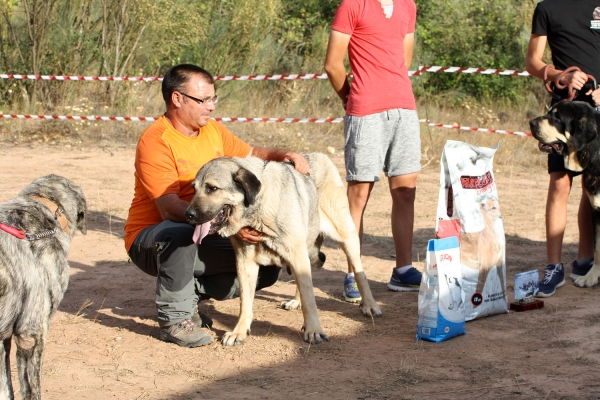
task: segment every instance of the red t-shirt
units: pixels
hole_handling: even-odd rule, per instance
[[[166,194],[178,194],[179,198],[189,202],[195,193],[191,185],[199,169],[207,162],[220,156],[245,157],[250,154],[251,147],[229,131],[220,123],[210,119],[208,124],[200,129],[198,136],[194,138],[187,137],[177,131],[163,115],[142,134],[137,145],[135,161],[135,182],[134,195],[125,226],[125,247],[128,251],[139,233],[145,228],[162,222],[162,218],[154,202],[155,199]]]
[[[350,115],[363,116],[397,108],[416,110],[411,81],[408,76],[408,67],[405,63],[403,43],[406,35],[415,31],[416,19],[416,6],[413,0],[393,0],[394,6],[391,18],[386,18],[382,7],[377,0],[343,0],[335,13],[332,30],[351,35],[348,49],[350,65],[353,75],[346,113]]]

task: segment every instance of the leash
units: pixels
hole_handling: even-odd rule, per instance
[[[571,101],[576,97],[578,91],[573,88],[572,86],[566,85],[560,83],[560,79],[566,74],[575,71],[583,72],[580,68],[576,66],[572,66],[567,68],[559,74],[557,78],[552,81],[548,80],[547,73],[550,67],[556,68],[553,64],[546,64],[542,70],[543,72],[543,78],[544,86],[550,95],[554,98],[562,101],[566,100]],[[552,83],[554,83],[554,86],[559,89],[563,89],[567,88],[568,97],[564,99],[552,90]],[[590,79],[593,83],[593,90],[597,90],[597,82],[594,76],[586,74],[589,82]],[[593,107],[598,112],[600,112],[600,105]]]
[[[594,92],[597,88],[597,83],[595,79],[590,75],[587,76],[592,78],[591,79],[593,80],[593,84],[594,90],[593,88]],[[600,105],[596,105],[594,108],[595,111],[599,113],[600,113]]]
[[[547,72],[550,67],[556,68],[551,64],[546,64],[542,70],[543,72],[543,78],[544,86],[550,95],[561,102],[566,101],[572,101],[576,96],[578,91],[571,86],[562,84],[560,83],[560,79],[566,74],[573,71],[578,71],[582,72],[580,68],[576,66],[569,67],[562,71],[554,81],[548,81]],[[538,146],[539,150],[548,154],[554,153],[561,154],[555,147],[546,145],[539,141]],[[552,83],[554,83],[555,87],[559,89],[563,89],[567,88],[568,92],[568,98],[563,98],[557,94],[552,89]],[[593,90],[597,90],[597,82],[594,76],[586,74],[589,82],[590,79],[593,83]],[[596,112],[600,113],[600,105],[593,107]]]
[[[63,210],[54,203],[49,200],[48,199],[36,196],[31,196],[29,197],[43,204],[53,212],[56,226],[55,228],[37,233],[34,234],[28,233],[14,226],[8,224],[4,222],[0,222],[0,230],[4,231],[20,239],[24,239],[30,241],[40,240],[41,239],[54,236],[56,232],[56,227],[60,228],[69,235],[68,223]]]

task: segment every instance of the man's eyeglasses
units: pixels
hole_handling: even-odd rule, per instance
[[[197,98],[189,95],[183,92],[179,92],[183,95],[195,101],[199,104],[202,105],[207,105],[211,103],[215,105],[218,101],[219,96],[215,95],[214,97],[209,97],[202,99]]]

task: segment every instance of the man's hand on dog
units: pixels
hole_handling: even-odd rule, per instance
[[[305,157],[298,153],[294,152],[286,152],[284,160],[286,162],[291,162],[296,170],[297,171],[303,174],[309,174],[310,170],[309,164]]]
[[[263,233],[249,227],[244,227],[240,229],[236,235],[240,240],[253,244],[256,244],[261,242],[262,241]]]

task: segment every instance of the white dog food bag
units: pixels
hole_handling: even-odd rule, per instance
[[[463,142],[448,140],[445,145],[441,159],[440,187],[437,212],[436,237],[441,238],[457,236],[459,241],[462,267],[463,289],[466,295],[465,314],[466,321],[485,316],[508,312],[508,298],[506,288],[505,238],[496,185],[493,172],[493,157],[498,148],[498,144],[492,148],[478,147]]]
[[[459,245],[456,236],[443,239],[435,239],[429,240],[427,249],[425,267],[423,273],[418,299],[418,315],[416,339],[440,342],[456,336],[465,334],[465,295],[462,289],[462,282]]]

